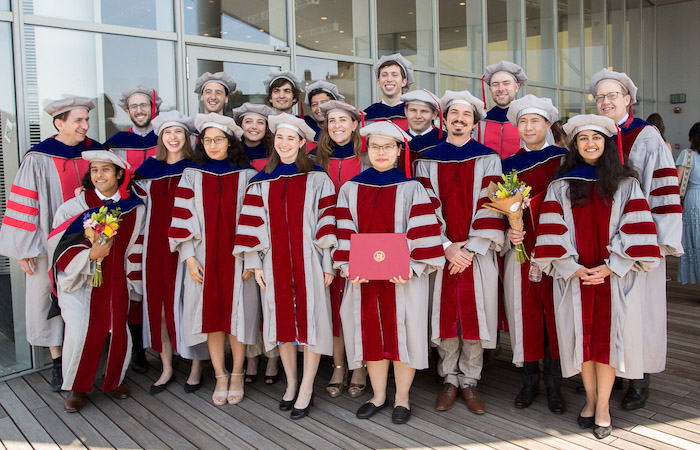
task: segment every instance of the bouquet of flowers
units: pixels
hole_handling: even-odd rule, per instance
[[[89,214],[85,212],[83,223],[85,237],[89,239],[92,244],[96,242],[102,245],[106,244],[116,233],[119,227],[121,209],[117,208],[108,211],[107,206],[102,206],[97,213]],[[98,287],[102,285],[103,279],[101,263],[103,258],[98,258],[95,273],[91,280],[91,286]]]
[[[523,210],[529,206],[530,199],[529,194],[532,188],[518,179],[516,170],[512,170],[509,174],[502,174],[502,182],[495,183],[491,182],[488,188],[488,196],[491,202],[484,205],[485,208],[504,214],[508,219],[511,228],[517,231],[522,231],[524,227],[523,218]],[[516,245],[516,259],[521,264],[530,259],[527,253],[523,243]]]

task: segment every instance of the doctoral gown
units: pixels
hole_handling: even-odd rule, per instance
[[[508,108],[502,108],[495,106],[488,111],[486,117],[478,124],[479,136],[480,142],[496,151],[500,156],[502,160],[517,153],[521,146],[521,143],[517,127],[513,126],[510,122],[507,117]]]
[[[158,138],[153,129],[148,132],[144,137],[133,132],[133,128],[128,129],[130,130],[117,132],[105,142],[105,147],[109,149],[128,162],[131,167],[131,175],[133,176],[135,170],[139,167],[149,158],[156,155]]]

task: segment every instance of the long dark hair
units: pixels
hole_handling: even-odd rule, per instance
[[[193,151],[191,145],[190,134],[187,130],[183,128],[185,137],[185,141],[182,150],[183,158],[191,160],[193,157]],[[162,133],[158,136],[156,158],[159,161],[166,161],[167,159],[168,151],[163,142]]]
[[[610,138],[601,133],[597,133],[604,137],[605,143],[603,153],[598,160],[596,166],[598,180],[594,183],[596,191],[605,198],[612,199],[622,181],[630,176],[638,179],[638,174],[634,169],[620,161],[617,144]],[[581,180],[569,180],[569,198],[574,205],[582,206],[589,202],[591,197],[591,184]],[[556,175],[567,173],[577,166],[585,163],[577,148],[577,134],[572,138],[562,164],[556,171]]]
[[[226,159],[232,168],[250,166],[250,160],[245,152],[241,143],[236,137],[224,132],[229,144]],[[205,130],[202,130],[195,148],[193,161],[198,164],[203,164],[212,160],[207,154],[203,142]]]
[[[313,168],[314,164],[313,160],[307,155],[306,146],[306,142],[298,151],[295,163],[299,173],[308,173]],[[272,173],[273,171],[281,161],[280,157],[276,150],[273,148],[268,161],[263,169],[265,173]]]
[[[666,141],[665,132],[665,125],[661,115],[657,113],[652,113],[647,117],[646,121],[653,125],[657,128],[661,135],[664,141]]]
[[[691,149],[699,153],[700,153],[700,122],[696,122],[691,128],[689,132],[690,148]]]
[[[81,185],[85,190],[96,189],[91,179],[91,162],[87,170],[81,179]],[[119,173],[120,170],[122,175],[117,177],[118,185],[120,187],[124,181],[125,177],[125,170],[115,164],[110,163],[115,169],[116,173]],[[126,188],[130,190],[131,180],[128,187]]]
[[[329,132],[327,131],[327,127],[322,127],[322,131],[315,149],[316,161],[317,164],[327,170],[329,167],[330,157],[337,145],[331,138]],[[354,155],[359,156],[362,150],[362,138],[359,131],[359,124],[352,133],[351,137],[351,141],[353,144]]]

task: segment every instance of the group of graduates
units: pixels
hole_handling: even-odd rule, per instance
[[[437,349],[436,370],[444,382],[434,408],[445,412],[460,395],[473,414],[487,411],[477,389],[484,365],[492,361],[501,329],[509,332],[515,365],[521,368],[523,386],[514,401],[517,408],[528,408],[539,393],[541,360],[549,410],[562,415],[567,408],[560,387],[563,378],[581,373],[586,400],[577,423],[602,439],[612,432],[609,401],[617,376],[632,380],[622,405],[626,409],[642,408],[649,394],[649,373],[664,371],[666,355],[665,255],[681,255],[681,208],[675,164],[657,129],[632,115],[637,89],[627,74],[602,69],[589,82],[600,115],[577,115],[564,124],[566,147],[556,145],[550,128],[559,118],[551,99],[515,95],[528,78],[518,65],[506,61],[487,67],[483,78],[495,105],[487,112],[484,101],[465,91],[446,91],[440,98],[427,90],[408,91],[414,79],[411,63],[398,53],[380,58],[375,74],[383,99],[362,111],[347,103],[334,84],[321,80],[306,86],[304,100],[312,114],[302,118],[291,113],[303,94],[301,81],[291,72],[272,72],[265,82],[268,105],[245,103],[223,116],[224,106],[237,84],[226,73],[204,73],[195,84],[205,112],[192,119],[176,111],[157,113],[161,102],[155,90],[139,87],[124,92],[120,102],[134,126],[110,138],[104,146],[86,137],[91,100],[83,98],[60,99],[45,107],[59,133],[28,150],[12,186],[0,234],[0,253],[17,259],[26,274],[27,336],[30,344],[49,347],[54,361],[52,389],[71,391],[63,403],[68,413],[80,410],[100,368],[104,373],[102,390],[122,399],[131,394],[123,379],[128,368],[148,370],[144,347],[160,353],[163,371],[150,389],[155,396],[173,382],[172,354],[193,360],[185,392],[200,388],[203,360],[210,359],[215,373],[214,405],[237,404],[244,398],[244,383],[257,380],[259,354],[268,356],[265,383],[277,382],[277,358],[282,360],[287,386],[278,407],[296,420],[307,416],[313,403],[313,385],[321,355],[333,356],[333,371],[326,390],[330,397],[364,395],[368,372],[373,396],[356,411],[365,420],[387,405],[387,379],[392,364],[396,390],[391,421],[404,424],[411,417],[410,388],[416,371],[428,368],[432,347]],[[410,274],[386,280],[350,279],[351,235],[359,233],[405,233],[410,256]],[[522,231],[511,228],[504,215],[487,208],[489,185],[512,171],[532,189]],[[86,239],[85,220],[104,206],[120,218],[117,233],[108,239]],[[227,337],[234,362],[230,373],[224,363]],[[303,349],[303,376],[298,376],[297,354]],[[524,244],[527,262],[519,263],[518,244]],[[91,281],[101,269],[102,284]]]

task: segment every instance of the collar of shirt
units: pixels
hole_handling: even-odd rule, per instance
[[[95,192],[99,199],[100,198],[104,203],[104,201],[109,199],[114,201],[115,202],[120,201],[121,197],[118,190],[112,197],[107,197],[101,193],[98,189],[95,189]]]
[[[629,117],[629,113],[628,113],[616,124],[621,127],[627,120]]]
[[[411,135],[416,136],[421,136],[426,135],[432,131],[435,127],[433,126],[431,126],[421,133],[417,133],[411,129],[409,126],[409,131]]]
[[[472,140],[471,136],[462,146],[467,144],[468,143]],[[449,139],[449,137],[447,137],[446,139],[446,143],[447,142],[451,144],[456,146],[456,144],[452,144]]]
[[[137,130],[136,130],[132,125],[131,130],[133,133],[142,137],[144,137],[150,133],[152,130],[153,132],[153,127],[151,126],[149,126],[149,128],[146,132],[142,133]]]
[[[548,147],[549,145],[546,141],[545,142],[542,147],[538,149],[538,150],[542,150]],[[533,150],[527,147],[527,145],[524,146],[524,147],[527,152],[536,151],[538,151],[537,150]]]

